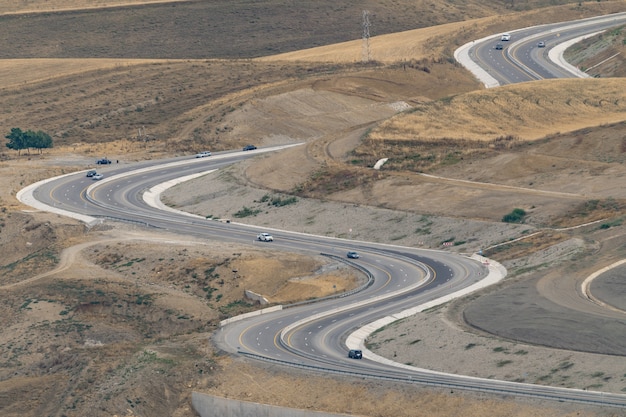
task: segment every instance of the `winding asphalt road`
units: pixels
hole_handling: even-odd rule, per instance
[[[273,248],[306,253],[322,254],[351,265],[367,277],[367,284],[350,294],[295,306],[280,306],[225,321],[215,336],[215,343],[224,350],[282,364],[327,372],[461,389],[619,407],[626,407],[626,395],[515,383],[440,373],[406,366],[378,357],[365,349],[364,341],[368,334],[380,327],[496,282],[507,273],[500,265],[478,256],[466,257],[446,252],[420,250],[366,242],[356,242],[275,230]],[[256,234],[253,227],[232,223],[219,222],[165,208],[158,201],[159,190],[180,180],[197,177],[256,154],[280,149],[268,148],[250,152],[228,152],[201,159],[181,158],[120,167],[116,165],[103,169],[106,179],[96,182],[80,173],[71,174],[34,184],[18,193],[20,200],[34,207],[77,218],[91,225],[109,218],[211,239],[250,243]],[[559,33],[558,40],[580,37],[598,30],[599,20],[593,24],[573,25],[577,29],[557,29],[557,25],[512,32],[512,41],[503,54],[493,53],[491,37],[474,43],[458,54],[475,57],[474,65],[498,83],[520,82],[532,79],[566,76],[539,59],[550,55],[549,51],[557,41],[548,37],[547,33]],[[365,351],[363,360],[347,359],[349,348],[359,348]],[[546,40],[548,53],[538,53],[531,45],[538,39]],[[348,261],[345,257],[346,250],[359,250],[361,259]],[[614,26],[618,20],[615,14],[610,23]],[[620,14],[618,19],[626,19],[626,14]]]
[[[215,343],[224,350],[278,363],[317,371],[470,390],[617,406],[626,406],[626,396],[514,383],[446,374],[405,366],[376,356],[365,348],[364,341],[368,334],[380,327],[496,282],[506,274],[501,266],[479,256],[466,257],[446,252],[421,250],[366,242],[356,242],[275,230],[272,248],[316,254],[322,254],[351,265],[367,277],[366,284],[352,293],[320,301],[291,306],[280,306],[227,320],[215,335]],[[82,172],[67,175],[33,184],[17,194],[20,200],[37,208],[77,218],[92,225],[109,218],[216,240],[251,243],[257,232],[254,227],[211,220],[170,209],[165,210],[158,200],[159,191],[182,181],[197,177],[250,156],[255,153],[230,152],[201,159],[182,158],[104,169],[105,180],[93,181]],[[358,361],[346,358],[348,348],[359,348],[365,351],[364,359]],[[347,250],[358,250],[362,257],[357,261],[344,258]],[[281,148],[267,148],[255,152],[275,151]]]
[[[530,27],[509,32],[511,36],[510,41],[500,41],[500,33],[467,43],[455,52],[455,58],[470,71],[489,88],[508,84],[555,78],[575,78],[588,77],[589,75],[567,63],[563,58],[563,53],[567,47],[574,43],[613,27],[626,24],[626,12],[575,21]],[[545,48],[538,48],[537,44],[541,41],[545,42]],[[502,43],[503,49],[495,49],[496,43]]]

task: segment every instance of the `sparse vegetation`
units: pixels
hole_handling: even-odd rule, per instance
[[[239,218],[243,218],[253,216],[255,216],[261,212],[262,210],[258,209],[254,209],[247,207],[243,207],[242,209],[238,211],[233,214],[233,217]]]
[[[599,228],[602,229],[606,229],[622,225],[623,221],[622,217],[617,219],[615,219],[609,222],[604,222],[600,224]]]
[[[522,223],[527,214],[525,210],[519,208],[515,208],[512,212],[503,216],[502,221],[508,223]]]
[[[594,199],[585,201],[573,207],[570,211],[560,218],[554,220],[555,227],[565,227],[578,224],[586,223],[590,223],[595,221],[604,220],[598,227],[605,229],[608,228],[621,225],[623,217],[626,213],[626,202],[612,198],[605,199]]]
[[[563,361],[565,362],[560,363],[558,367],[554,369],[552,369],[552,373],[555,373],[560,371],[564,371],[569,369],[573,367],[574,365],[573,363],[568,361]]]
[[[513,259],[525,256],[525,254],[534,253],[553,246],[570,238],[567,234],[547,231],[542,231],[527,236],[521,239],[508,243],[501,244],[483,251],[484,255],[490,257],[494,256],[501,260],[509,259]],[[547,264],[534,265],[531,269],[534,270],[547,267]],[[516,270],[517,273],[523,273],[529,271],[522,268]]]
[[[289,205],[297,203],[297,198],[292,196],[292,197],[283,198],[279,197],[272,198],[270,202],[271,205],[276,207],[280,207]]]
[[[2,199],[3,265],[3,286],[52,270],[59,262],[59,251],[71,240],[104,238],[110,223],[88,230],[55,218],[53,226],[23,222],[13,204],[16,189],[45,177],[80,169],[108,149],[130,160],[183,154],[201,145],[216,150],[241,148],[236,134],[248,135],[246,123],[232,123],[238,109],[249,111],[250,97],[258,102],[302,81],[315,82],[316,90],[376,97],[377,102],[403,100],[422,105],[446,95],[436,106],[457,106],[456,95],[478,88],[476,81],[453,63],[451,45],[499,31],[512,4],[447,6],[444,15],[436,3],[428,14],[402,3],[390,6],[372,2],[381,29],[394,31],[456,20],[462,22],[447,35],[429,36],[431,58],[377,63],[368,68],[359,64],[310,64],[245,60],[235,62],[205,59],[216,46],[233,54],[265,54],[340,40],[336,36],[357,39],[361,28],[336,22],[355,21],[353,9],[320,3],[284,7],[283,3],[245,10],[251,13],[193,14],[206,30],[206,16],[216,16],[235,33],[236,43],[217,40],[202,47],[171,36],[172,26],[159,24],[158,9],[168,11],[166,21],[175,23],[178,12],[185,17],[185,36],[198,36],[186,7],[208,7],[210,1],[116,10],[100,13],[71,12],[28,16],[40,24],[24,25],[25,16],[6,18],[2,27],[5,57],[31,53],[27,65],[6,61],[3,74],[3,112],[9,126],[25,126],[35,118],[70,153],[88,157],[72,166],[56,167],[66,161],[48,158],[39,166],[29,159],[29,172],[11,173],[15,156],[10,151],[3,155],[7,193]],[[36,408],[40,414],[79,415],[86,413],[189,416],[188,385],[200,391],[224,383],[215,377],[229,371],[206,357],[220,358],[205,344],[219,319],[258,307],[241,298],[252,274],[256,284],[271,294],[273,280],[263,281],[258,263],[246,268],[245,262],[271,261],[248,250],[213,259],[209,253],[171,250],[141,252],[137,247],[102,246],[85,256],[92,264],[61,271],[27,287],[3,291],[3,337],[0,348],[5,386],[6,412],[27,417]],[[364,157],[355,155],[348,171],[332,163],[303,183],[298,193],[326,198],[343,190],[364,190],[368,198],[388,172],[456,169],[469,161],[482,164],[490,155],[527,146],[522,138],[495,131],[484,145],[470,142],[448,148],[434,146],[410,143],[406,160],[402,155],[403,145],[360,149]],[[273,10],[280,6],[290,13],[292,7],[306,7],[308,20],[342,30],[323,30],[285,39],[274,31],[287,27],[291,34],[293,25]],[[330,379],[322,383],[310,376],[305,380],[282,384],[283,399],[312,401],[307,391],[326,399],[323,390],[337,388]],[[49,0],[0,3],[0,13],[12,7],[81,7],[85,0]],[[137,49],[149,55],[194,52],[202,61],[133,62]],[[390,410],[365,400],[354,403],[353,413],[383,415]],[[393,162],[375,174],[369,168],[380,150],[390,154]],[[476,24],[460,21],[473,15],[498,13],[497,23]],[[564,17],[564,8],[534,14],[533,24]],[[526,243],[495,252],[505,258],[519,256],[532,250]],[[426,219],[405,229],[427,237],[436,226]],[[86,52],[91,56],[109,53],[122,59],[93,61],[73,58]],[[400,391],[384,395],[374,390],[366,398],[403,400]],[[532,241],[540,250],[560,240],[547,235]],[[253,37],[241,36],[241,28],[267,22]],[[251,130],[260,138],[272,134],[260,123]],[[248,387],[246,400],[262,401],[252,385]],[[279,197],[276,206],[296,204],[295,197]],[[617,225],[618,211],[597,227]],[[52,27],[70,27],[62,22],[71,17],[73,31],[54,31]],[[24,332],[10,337],[20,320],[24,320]],[[237,390],[221,385],[218,389],[234,398]],[[408,343],[421,349],[426,340],[414,338]],[[412,395],[405,400],[418,408],[421,400]],[[46,42],[37,42],[39,28],[46,32]],[[621,163],[620,151],[610,156],[611,163]],[[272,271],[293,270],[288,261]],[[109,47],[88,39],[112,39]],[[39,56],[69,58],[61,61],[35,59]],[[263,372],[255,369],[255,379],[263,386]],[[522,26],[523,20],[509,20],[506,26]],[[541,110],[543,96],[530,98]],[[385,84],[405,91],[387,93]],[[230,19],[243,17],[245,21],[236,27]],[[455,232],[432,236],[438,242],[450,235]],[[229,32],[216,29],[211,32],[225,38]],[[429,405],[446,400],[428,396]],[[354,83],[358,80],[374,79],[370,85]],[[472,416],[472,406],[463,408],[468,417]],[[312,225],[316,217],[310,215],[305,222]],[[599,14],[585,4],[586,13]],[[525,3],[530,8],[544,4]],[[153,39],[168,39],[167,45]],[[115,53],[116,47],[129,55]]]
[[[219,310],[224,316],[226,318],[238,315],[238,314],[242,314],[251,310],[255,305],[242,300],[237,300],[219,308]]]

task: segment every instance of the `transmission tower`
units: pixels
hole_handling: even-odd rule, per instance
[[[366,63],[370,61],[371,57],[369,39],[370,41],[370,30],[369,11],[365,10],[363,12],[363,18],[362,23],[363,33],[362,37],[363,41],[362,54],[362,62]]]

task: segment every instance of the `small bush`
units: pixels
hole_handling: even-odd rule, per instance
[[[601,229],[608,229],[612,227],[620,226],[622,223],[622,219],[617,219],[615,220],[603,223],[598,227]]]
[[[234,217],[238,218],[242,218],[246,217],[255,216],[263,210],[256,209],[252,209],[244,206],[242,209],[233,214]]]
[[[276,197],[271,199],[271,205],[276,207],[280,207],[292,204],[294,204],[297,202],[297,198],[292,196],[293,197],[291,197],[284,199],[279,198],[281,197]]]
[[[503,222],[510,223],[523,223],[523,221],[527,213],[522,209],[518,208],[516,208],[510,213],[505,215],[502,219]]]

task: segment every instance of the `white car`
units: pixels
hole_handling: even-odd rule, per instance
[[[260,233],[256,236],[259,241],[263,241],[268,242],[273,241],[273,237],[271,234],[267,233]]]
[[[94,180],[100,180],[104,177],[102,176],[104,175],[98,173],[94,174],[91,178]]]
[[[211,156],[211,152],[209,151],[204,151],[195,155],[196,158],[200,158],[207,157]]]
[[[501,35],[501,41],[510,41],[511,35],[509,33],[505,33]]]

